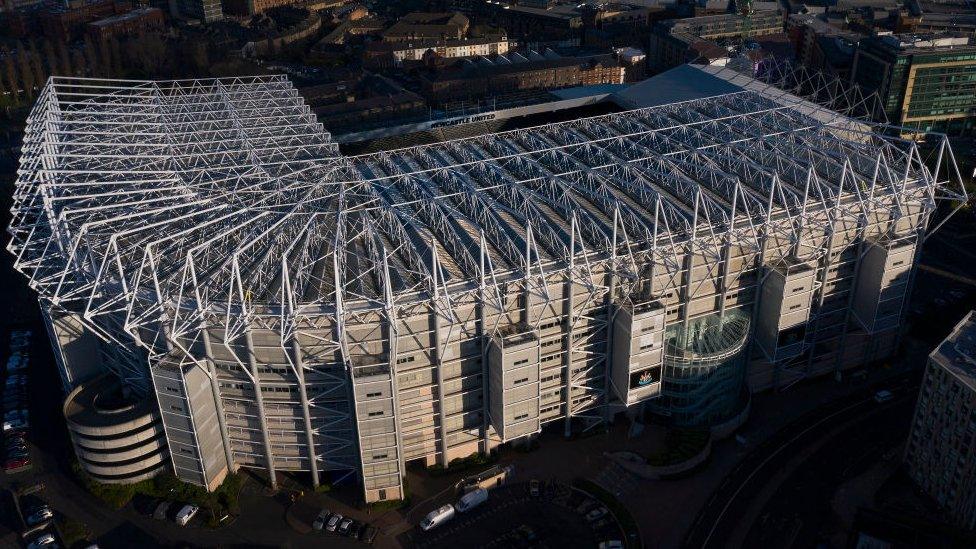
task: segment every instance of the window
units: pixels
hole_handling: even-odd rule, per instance
[[[528,382],[529,378],[522,378],[515,381],[514,384],[517,385]]]
[[[366,396],[368,398],[373,398],[377,397],[382,396],[382,392],[374,392],[370,393],[367,393]]]
[[[368,413],[368,417],[372,417],[383,416],[384,414],[385,413],[381,410],[382,411],[376,411],[370,412]]]
[[[517,416],[515,416],[514,421],[519,421],[528,418],[529,414],[528,413],[524,413]]]
[[[388,456],[388,454],[384,454],[386,453],[382,454],[379,454],[373,455],[373,460],[377,460],[386,459]]]
[[[170,406],[171,410],[182,413],[184,412],[183,408],[178,406],[172,405]]]
[[[553,328],[560,325],[562,321],[558,320],[555,320],[539,326],[539,330],[542,331]]]
[[[525,358],[527,359],[522,359],[514,362],[513,366],[518,366],[526,364],[529,362],[529,359]]]
[[[408,356],[406,357],[398,358],[396,362],[398,364],[402,364],[412,362],[415,360],[415,356]]]

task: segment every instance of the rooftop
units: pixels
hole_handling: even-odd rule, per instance
[[[965,35],[933,35],[900,34],[896,35],[885,35],[877,38],[889,48],[908,51],[919,50],[929,51],[942,50],[948,51],[955,48],[976,46],[976,37]]]
[[[278,319],[298,313],[380,309],[388,299],[404,304],[476,291],[483,276],[500,283],[541,271],[556,277],[570,267],[605,262],[622,243],[637,257],[654,256],[668,269],[682,241],[705,253],[718,253],[727,236],[743,246],[759,246],[763,232],[817,224],[820,215],[857,219],[865,208],[882,218],[912,202],[926,203],[947,184],[922,165],[912,142],[879,135],[839,115],[817,118],[801,99],[768,89],[743,75],[724,77],[700,71],[683,99],[633,110],[374,154],[344,157],[288,80],[281,76],[175,81],[133,81],[51,78],[28,120],[10,230],[16,265],[42,297],[64,305],[75,303],[87,316],[122,315],[130,328],[159,321],[162,310],[178,329],[205,312],[245,319],[252,313]],[[653,95],[663,82],[651,79],[645,88]],[[640,93],[630,94],[631,104],[640,105]]]
[[[971,312],[958,323],[950,334],[932,353],[932,358],[937,360],[944,368],[952,373],[971,389],[976,392],[976,312]]]

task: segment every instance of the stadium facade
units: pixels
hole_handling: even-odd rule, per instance
[[[17,184],[10,250],[40,299],[67,390],[108,374],[157,404],[171,461],[179,478],[212,488],[238,467],[311,472],[313,482],[359,474],[367,501],[402,498],[405,462],[441,463],[533,436],[549,423],[571,434],[647,406],[679,425],[714,427],[740,414],[749,391],[785,386],[807,376],[832,373],[886,357],[894,350],[921,243],[939,200],[965,196],[949,182],[955,163],[945,138],[932,135],[934,160],[924,163],[918,145],[783,93],[731,84],[710,96],[560,123],[354,157],[343,156],[285,77],[161,82],[54,78],[47,84],[28,121]]]

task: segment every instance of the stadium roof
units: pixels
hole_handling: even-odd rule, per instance
[[[452,295],[492,282],[570,271],[613,258],[673,266],[680,251],[715,256],[726,241],[758,249],[771,233],[802,242],[805,232],[822,232],[823,223],[880,213],[895,220],[909,204],[928,208],[946,185],[946,177],[924,166],[914,142],[879,135],[838,115],[831,122],[815,118],[757,89],[744,88],[708,97],[538,127],[356,157],[343,157],[289,81],[280,75],[248,78],[159,82],[51,78],[28,119],[10,232],[17,265],[44,299],[82,309],[86,317],[122,313],[129,328],[165,317],[190,324],[204,314],[288,316],[355,308],[370,309]],[[944,140],[938,148],[940,162],[952,159]]]

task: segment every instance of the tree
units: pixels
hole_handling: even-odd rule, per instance
[[[4,73],[10,90],[11,98],[11,104],[16,105],[20,103],[22,84],[20,81],[16,68],[13,54],[8,54],[4,56]]]

